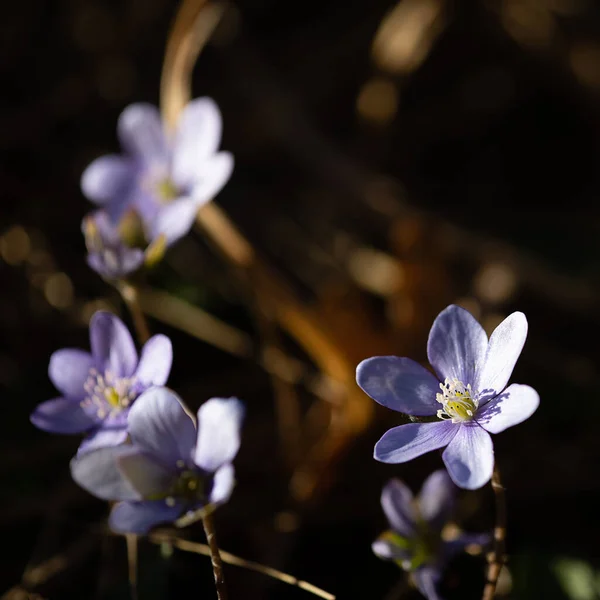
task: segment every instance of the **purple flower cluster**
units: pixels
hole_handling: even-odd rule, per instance
[[[125,154],[102,156],[93,161],[82,174],[81,187],[85,196],[99,206],[99,210],[84,218],[83,227],[89,254],[88,263],[106,279],[119,279],[138,269],[144,261],[157,247],[162,250],[188,233],[199,209],[216,195],[230,178],[233,168],[233,158],[230,153],[218,151],[222,130],[221,115],[215,103],[210,98],[199,98],[189,103],[183,111],[174,132],[168,134],[156,107],[142,103],[131,105],[124,110],[119,119],[117,130]]]
[[[451,558],[471,545],[484,546],[490,542],[489,534],[461,534],[449,540],[442,538],[442,530],[449,521],[455,504],[456,488],[444,470],[437,470],[426,479],[418,496],[414,498],[410,489],[400,480],[392,479],[384,487],[381,496],[381,505],[391,528],[379,536],[372,546],[373,552],[380,558],[396,562],[399,566],[410,573],[414,582],[423,595],[430,600],[442,600],[438,594],[438,586],[445,566]]]
[[[172,351],[170,339],[163,335],[155,335],[145,344],[139,357],[130,333],[120,319],[105,311],[94,313],[90,323],[90,353],[76,349],[62,349],[50,356],[49,377],[63,396],[38,405],[31,416],[32,423],[47,432],[85,435],[76,457],[71,462],[72,476],[81,486],[103,500],[123,501],[113,508],[110,523],[114,530],[120,532],[144,533],[155,524],[174,520],[191,511],[224,502],[229,498],[234,484],[233,460],[240,446],[240,429],[244,411],[240,400],[215,398],[206,402],[198,412],[198,428],[180,399],[164,385],[171,369]]]

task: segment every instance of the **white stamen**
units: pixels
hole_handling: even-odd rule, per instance
[[[477,411],[478,407],[478,400],[477,393],[472,391],[470,384],[465,385],[456,378],[452,379],[446,378],[444,383],[440,383],[441,393],[437,393],[436,400],[442,405],[442,409],[437,411],[438,418],[443,419],[451,419],[453,423],[464,422],[472,419]]]

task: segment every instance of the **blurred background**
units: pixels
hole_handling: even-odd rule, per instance
[[[261,283],[260,293],[224,259],[222,249],[199,230],[182,240],[147,277],[140,296],[152,330],[170,335],[176,356],[169,384],[195,409],[212,395],[242,397],[248,406],[242,449],[236,461],[238,484],[231,501],[216,513],[222,548],[294,574],[344,598],[419,598],[398,586],[404,573],[372,556],[370,543],[386,526],[378,501],[382,485],[395,475],[416,490],[441,460],[435,452],[405,465],[383,465],[372,460],[372,446],[386,429],[403,422],[404,416],[375,406],[353,383],[352,370],[361,359],[377,354],[405,355],[424,362],[427,332],[436,313],[454,301],[471,310],[489,332],[513,309],[526,312],[531,332],[512,380],[536,387],[543,401],[532,419],[495,438],[496,456],[507,488],[509,562],[498,591],[506,599],[600,599],[598,392],[600,310],[598,142],[600,138],[600,5],[590,0],[402,0],[277,2],[273,0],[240,0],[229,5],[194,70],[194,96],[213,96],[223,112],[223,148],[235,154],[236,171],[215,201],[250,242],[280,294]],[[0,582],[3,598],[128,598],[125,543],[104,530],[105,507],[71,482],[68,465],[80,439],[38,432],[28,421],[33,407],[56,394],[46,374],[50,354],[60,347],[88,347],[87,324],[95,309],[109,308],[131,323],[118,293],[87,267],[80,220],[92,208],[78,189],[81,172],[98,155],[118,151],[115,120],[126,105],[140,100],[158,104],[162,56],[178,3],[171,0],[28,0],[4,3],[0,29],[0,195],[0,385],[3,389],[0,446],[0,535],[4,545]],[[141,546],[140,599],[214,597],[210,559],[144,542]],[[308,593],[236,567],[225,567],[232,598],[310,598]],[[448,600],[480,598],[485,559],[464,555],[449,566],[442,590]],[[493,496],[489,488],[461,494],[456,520],[465,530],[478,531],[493,527]],[[185,534],[202,542],[199,529]]]

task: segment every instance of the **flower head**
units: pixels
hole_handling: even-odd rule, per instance
[[[108,312],[98,311],[92,317],[90,324],[91,353],[76,349],[61,349],[52,354],[49,366],[49,377],[62,396],[39,405],[31,415],[31,422],[39,428],[49,432],[69,434],[82,433],[87,435],[79,450],[86,451],[100,446],[124,443],[127,436],[127,415],[132,405],[141,393],[152,386],[166,383],[172,363],[172,349],[170,340],[165,335],[154,335],[144,346],[139,359],[129,331],[120,319]]]
[[[215,103],[210,98],[199,98],[189,103],[182,112],[173,135],[167,135],[157,108],[149,104],[139,103],[128,106],[118,120],[118,134],[125,154],[101,156],[92,162],[82,174],[81,185],[84,195],[107,211],[113,222],[118,222],[126,211],[133,208],[140,214],[148,240],[162,234],[166,236],[167,243],[171,244],[189,231],[199,208],[214,197],[222,188],[230,177],[233,167],[233,157],[227,152],[217,152],[221,136],[221,115]]]
[[[460,487],[474,489],[481,487],[491,478],[494,461],[491,433],[498,433],[529,418],[539,406],[539,395],[530,386],[515,384],[506,387],[527,336],[527,322],[523,313],[515,312],[505,319],[494,331],[489,339],[481,326],[469,312],[452,304],[437,316],[430,331],[427,348],[428,358],[437,376],[410,359],[391,356],[375,357],[362,361],[357,367],[357,382],[366,393],[383,406],[414,416],[438,416],[436,422],[412,423],[395,427],[384,434],[375,447],[374,458],[385,463],[403,463],[432,450],[447,446],[442,456],[452,480]]]
[[[86,216],[82,223],[82,227],[88,251],[87,261],[90,267],[107,280],[118,280],[126,277],[140,268],[144,264],[151,264],[159,260],[165,250],[165,235],[160,235],[148,243],[143,232],[139,226],[139,222],[134,212],[130,211],[122,217],[119,225],[114,225],[110,220],[106,212],[100,210]]]
[[[421,593],[430,600],[440,600],[437,589],[445,564],[456,554],[469,545],[484,545],[488,543],[490,536],[486,534],[466,534],[462,533],[450,540],[442,538],[442,531],[451,516],[454,506],[456,488],[444,470],[438,470],[431,474],[424,483],[418,496],[414,499],[410,489],[399,479],[391,479],[382,490],[381,503],[391,529],[383,533],[372,545],[373,552],[382,559],[395,561],[404,570],[410,572],[414,581]]]
[[[240,446],[240,429],[244,411],[242,403],[236,399],[213,398],[202,405],[197,414],[198,427],[177,395],[167,388],[155,387],[145,392],[129,412],[128,423],[131,444],[109,448],[104,448],[80,455],[71,462],[72,476],[79,485],[101,499],[119,501],[111,512],[110,525],[114,531],[144,534],[155,524],[173,521],[186,514],[202,508],[208,504],[218,504],[228,500],[234,485],[234,470],[232,462]]]

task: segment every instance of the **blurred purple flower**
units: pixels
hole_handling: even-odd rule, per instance
[[[427,348],[428,357],[437,377],[411,359],[392,356],[375,357],[362,361],[357,368],[357,384],[372,398],[385,407],[414,416],[438,415],[439,421],[401,425],[386,432],[375,446],[374,457],[383,463],[403,463],[430,451],[447,446],[442,456],[451,477],[458,486],[468,489],[480,488],[491,478],[494,463],[493,446],[489,433],[498,433],[529,418],[539,406],[539,395],[530,386],[515,384],[506,386],[523,347],[527,333],[527,322],[523,313],[515,312],[505,319],[495,330],[489,339],[481,326],[469,312],[452,304],[438,315],[430,331]]]
[[[141,216],[147,237],[152,240],[162,233],[166,236],[167,244],[171,244],[189,231],[200,207],[211,200],[227,182],[233,169],[233,156],[227,152],[218,152],[222,127],[220,111],[210,98],[200,98],[190,102],[183,111],[172,136],[167,134],[157,108],[149,104],[139,103],[128,106],[118,119],[118,134],[125,154],[101,156],[92,162],[82,174],[81,185],[84,195],[107,211],[116,223],[128,209],[135,209]]]
[[[108,312],[98,311],[92,317],[90,324],[90,335],[91,353],[76,349],[61,349],[52,354],[49,365],[49,377],[62,396],[39,405],[31,415],[31,422],[40,429],[53,433],[74,434],[81,433],[88,434],[80,447],[80,452],[104,446],[120,444],[127,439],[127,415],[131,406],[142,392],[152,386],[166,383],[172,363],[172,348],[170,340],[165,335],[155,335],[144,345],[139,360],[131,335],[120,319]]]
[[[470,545],[483,546],[489,543],[491,537],[486,534],[469,534],[461,533],[449,541],[442,538],[442,530],[449,520],[454,507],[456,489],[445,470],[438,470],[431,474],[425,481],[417,498],[414,499],[411,491],[403,482],[397,479],[390,480],[383,489],[381,497],[382,508],[388,520],[391,530],[384,532],[372,545],[373,552],[380,558],[393,561],[406,571],[410,572],[417,587],[428,600],[441,600],[437,589],[444,567],[453,556]]]
[[[144,264],[152,264],[160,259],[164,252],[166,244],[165,237],[161,235],[147,242],[133,210],[123,215],[118,225],[113,224],[105,211],[99,210],[86,216],[81,224],[88,252],[87,259],[88,265],[105,279],[112,280],[123,279],[140,268]]]
[[[193,418],[186,410],[177,395],[167,388],[157,387],[149,390],[140,397],[129,413],[128,423],[131,445],[101,449],[80,455],[71,461],[72,476],[79,485],[99,498],[119,502],[111,511],[110,526],[115,532],[144,534],[156,524],[174,521],[184,514],[196,511],[209,504],[223,503],[230,497],[234,484],[234,470],[232,462],[240,447],[240,429],[244,411],[242,403],[236,399],[213,398],[202,405],[197,414],[198,425],[197,430]]]

